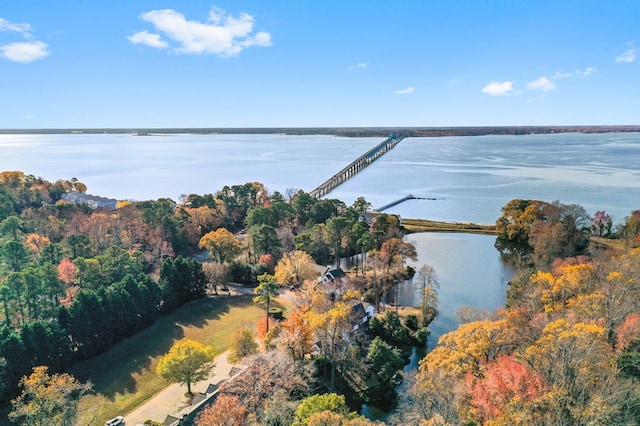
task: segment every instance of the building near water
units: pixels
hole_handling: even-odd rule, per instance
[[[70,203],[78,205],[85,205],[95,210],[95,209],[102,208],[112,210],[116,209],[117,200],[99,196],[77,192],[69,192],[62,194],[62,199]]]

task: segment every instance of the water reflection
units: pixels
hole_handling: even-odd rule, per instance
[[[408,263],[418,269],[425,263],[431,265],[436,271],[440,285],[438,292],[439,314],[430,327],[431,333],[428,344],[430,348],[434,347],[440,336],[457,328],[459,323],[455,315],[461,307],[468,306],[476,309],[492,311],[505,305],[507,283],[513,275],[513,270],[503,262],[498,251],[494,247],[495,237],[486,235],[443,233],[419,233],[407,235],[406,239],[415,245],[418,253],[418,261]],[[419,284],[408,281],[400,285],[398,291],[398,299],[401,306],[421,306],[421,288]]]

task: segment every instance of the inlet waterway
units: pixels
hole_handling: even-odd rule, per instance
[[[406,240],[414,244],[417,250],[418,260],[408,264],[418,269],[425,264],[432,266],[436,272],[440,287],[438,290],[439,314],[429,328],[431,332],[428,343],[428,348],[433,348],[443,334],[456,329],[459,324],[456,314],[462,307],[471,307],[478,310],[493,311],[505,305],[507,284],[515,272],[503,262],[499,253],[494,246],[496,236],[456,233],[417,233],[406,236]],[[400,285],[398,301],[401,306],[421,306],[422,286],[410,280]]]

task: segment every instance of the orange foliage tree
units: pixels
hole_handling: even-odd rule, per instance
[[[538,399],[545,388],[544,381],[541,376],[531,370],[526,366],[517,361],[513,355],[501,356],[486,366],[481,378],[468,373],[466,379],[467,387],[470,397],[470,402],[474,412],[482,423],[489,422],[493,424],[516,424],[525,412],[527,418],[531,419],[537,405],[539,405]]]
[[[197,417],[195,421],[196,425],[201,426],[226,426],[230,425],[239,426],[243,426],[247,424],[246,420],[247,408],[242,405],[238,397],[227,395],[220,395],[213,404],[208,407],[201,413]]]

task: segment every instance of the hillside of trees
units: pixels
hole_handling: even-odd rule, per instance
[[[428,325],[437,312],[437,278],[428,265],[418,271],[406,266],[406,259],[416,259],[415,247],[404,241],[402,225],[395,215],[369,214],[370,205],[362,197],[349,206],[338,200],[314,198],[300,190],[269,194],[260,182],[226,187],[212,194],[189,194],[181,205],[169,199],[118,203],[116,210],[96,210],[62,201],[63,193],[88,189],[75,178],[51,182],[20,172],[1,172],[0,181],[0,403],[5,406],[21,392],[20,380],[42,365],[53,375],[109,349],[114,343],[131,336],[186,303],[219,292],[229,281],[256,287],[256,301],[265,305],[264,319],[241,336],[257,336],[262,345],[258,354],[252,345],[238,346],[236,357],[251,356],[250,373],[224,386],[214,405],[202,415],[201,424],[280,424],[375,425],[355,413],[364,402],[387,409],[401,405],[388,424],[638,424],[640,413],[640,241],[640,211],[633,211],[623,224],[614,224],[604,211],[591,218],[581,206],[533,200],[511,200],[496,223],[498,250],[520,269],[508,287],[508,306],[496,313],[465,311],[461,328],[442,337],[438,346],[421,361],[419,372],[400,399],[396,392],[412,347],[425,345]],[[393,309],[382,309],[397,283],[415,276],[425,292],[420,312],[403,318]],[[338,265],[341,258],[354,259],[345,279],[319,287],[315,265]],[[281,286],[295,289],[295,308],[284,314],[270,310],[269,300]],[[361,329],[356,327],[355,308],[366,302],[381,311]],[[228,413],[231,418],[212,420],[216,413]]]

